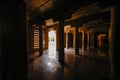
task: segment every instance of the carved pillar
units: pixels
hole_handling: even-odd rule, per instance
[[[59,51],[59,29],[57,29],[56,32],[56,43],[57,51]]]
[[[73,28],[73,48],[75,48],[75,37],[76,31],[75,33],[75,28]]]
[[[120,8],[119,4],[117,4],[111,8],[111,22],[109,36],[109,41],[110,39],[109,44],[109,50],[110,54],[111,68],[111,74],[112,72],[111,76],[113,80],[119,80],[120,78],[120,74],[119,76],[120,72],[120,67],[119,69],[120,65],[120,57],[119,59],[120,54],[118,53],[120,53],[120,49],[118,48],[120,45],[120,38],[117,37],[119,37],[120,31],[119,32],[120,28],[119,30],[120,25],[119,20],[120,22],[119,13],[120,15],[120,11],[119,6]]]
[[[59,21],[59,61],[62,65],[64,62],[64,20],[62,19],[60,20]]]
[[[88,31],[87,33],[87,48],[89,51],[89,43],[90,39],[89,41],[90,35]]]
[[[110,58],[109,59],[111,63],[111,77],[114,78],[115,77],[114,73],[115,75],[114,70],[114,64],[113,59],[114,61],[113,56],[112,43],[113,38],[112,40],[113,37],[113,33],[114,19],[115,18],[114,14],[115,16],[114,11],[115,13],[114,9],[115,11],[114,7],[111,7],[111,22],[109,30],[109,46],[108,44],[109,48],[109,52]]]
[[[42,37],[42,27],[43,26],[39,25],[39,55],[42,55],[43,54],[43,50]]]
[[[45,33],[45,48],[48,49],[48,30],[46,28]]]
[[[78,42],[79,44],[78,40],[79,42],[78,35],[78,28],[79,30],[78,26],[76,26],[75,33],[75,54],[78,55],[79,53],[79,45]]]
[[[34,26],[33,28],[32,24],[28,23],[27,26],[27,49],[29,54],[33,54],[34,52]]]
[[[27,80],[28,76],[28,66],[27,45],[26,22],[26,5],[25,3],[14,0],[15,1],[11,0],[13,1],[1,1],[0,4],[0,35],[1,35],[0,38],[0,51],[0,80]],[[7,7],[5,6],[6,4],[7,6]]]
[[[94,31],[90,31],[90,36],[89,34],[90,39],[89,37],[90,42],[90,46],[89,44],[90,48],[92,48],[93,50],[94,46]]]
[[[66,34],[66,49],[68,49],[68,31]]]
[[[86,32],[82,31],[82,50],[83,52],[85,48],[84,39],[85,33]]]

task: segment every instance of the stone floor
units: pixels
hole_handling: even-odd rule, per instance
[[[63,65],[59,64],[57,57],[55,58],[57,59],[52,58],[48,55],[48,51],[45,51],[43,55],[39,57],[34,58],[34,61],[30,62],[29,65],[29,80],[111,80],[110,77],[110,64],[109,60],[105,59],[105,60],[100,57],[105,57],[106,59],[105,54],[102,53],[103,54],[99,57],[101,58],[90,57],[91,54],[93,57],[92,53],[93,55],[92,51],[87,52],[85,53],[90,55],[88,56],[76,55],[74,54],[74,50],[71,49],[65,50],[65,60],[66,64]],[[101,54],[97,52],[99,52],[100,51],[96,51],[96,54]],[[84,54],[83,52],[82,54]]]

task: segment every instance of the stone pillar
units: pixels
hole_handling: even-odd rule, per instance
[[[33,28],[32,24],[28,23],[27,26],[27,44],[28,52],[29,54],[33,54],[34,52],[34,26]]]
[[[11,0],[12,1],[1,1],[0,4],[0,32],[1,37],[0,43],[2,43],[2,45],[0,45],[1,50],[0,55],[1,53],[0,62],[0,66],[2,71],[0,71],[0,75],[2,75],[0,80],[27,80],[28,76],[28,70],[27,47],[27,43],[26,20],[26,5],[25,3],[14,0],[15,1]]]
[[[118,48],[120,45],[120,38],[117,37],[120,36],[120,5],[117,3],[120,3],[120,1],[117,2],[116,0],[115,10],[114,13],[115,13],[114,17],[115,16],[114,22],[115,21],[114,25],[113,34],[113,38],[111,39],[115,39],[112,41],[114,42],[113,45],[114,56],[116,57],[114,57],[115,61],[115,65],[116,79],[119,80],[120,80],[120,56],[119,58],[120,54],[120,49]]]
[[[79,42],[78,35],[78,31],[79,29],[77,25],[75,31],[76,32],[75,35],[75,54],[78,55],[79,53],[79,43],[78,40]]]
[[[62,19],[60,20],[59,21],[59,62],[62,64],[64,64],[64,20]]]
[[[2,80],[2,70],[1,72],[2,68],[2,63],[1,65],[2,61],[2,27],[1,26],[2,26],[1,22],[2,18],[2,14],[0,13],[0,70],[1,68],[0,73],[0,80]],[[1,7],[1,6],[0,5],[0,7]],[[0,10],[1,10],[1,9],[0,8]]]
[[[93,30],[92,35],[92,45],[93,43],[92,48],[95,48],[95,43],[94,45],[95,41],[94,38],[95,40],[95,35],[93,34],[95,34]]]
[[[76,31],[75,33],[75,28],[73,28],[73,47],[75,50],[75,37]]]
[[[57,29],[56,32],[56,43],[57,51],[59,51],[59,29]]]
[[[85,48],[84,41],[84,37],[85,33],[86,32],[82,31],[82,50],[83,52]]]
[[[48,49],[48,29],[46,29],[45,32],[45,48]]]
[[[66,49],[68,49],[68,31],[66,34]]]
[[[109,41],[108,48],[109,46],[108,50],[109,48],[109,54],[110,58],[109,59],[111,63],[111,78],[113,79],[115,77],[114,73],[115,75],[114,70],[114,64],[113,59],[114,61],[113,57],[113,53],[114,54],[112,50],[112,42],[113,38],[112,40],[113,36],[113,30],[114,18],[114,14],[115,16],[114,11],[115,10],[114,7],[111,7],[111,21],[109,31]]]
[[[90,43],[90,45],[89,45],[91,49],[94,49],[94,31],[90,31],[90,36],[89,34],[90,39],[89,37]]]
[[[43,34],[42,36],[42,27],[43,26],[39,25],[39,55],[40,57],[43,53],[43,49],[42,38]]]
[[[89,37],[90,39],[90,35],[88,31],[87,34],[87,48],[89,51],[89,43],[90,45],[89,41],[90,43]]]
[[[120,30],[119,28],[120,26],[119,20],[120,22],[120,15],[119,17],[120,13],[120,8],[119,10],[120,5],[118,4],[117,4],[111,8],[111,22],[109,34],[109,40],[110,38],[109,47],[109,52],[112,54],[110,54],[111,68],[111,74],[112,72],[111,76],[113,80],[119,80],[120,78],[120,57],[119,59],[120,53],[120,48],[119,50],[120,42],[120,38],[118,38],[120,33],[119,29]]]

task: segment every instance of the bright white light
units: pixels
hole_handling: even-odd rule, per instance
[[[49,67],[51,64],[51,62],[48,62]]]
[[[49,35],[48,33],[49,39],[49,48],[48,46],[49,56],[51,58],[56,58],[56,34],[55,30],[53,30],[49,31]]]

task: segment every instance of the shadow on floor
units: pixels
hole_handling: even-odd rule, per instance
[[[43,55],[39,57],[36,57],[29,65],[29,80],[111,80],[110,77],[110,63],[108,59],[108,61],[100,60],[102,59],[97,59],[89,57],[82,56],[78,55],[75,55],[73,51],[73,53],[69,53],[69,50],[68,53],[65,53],[65,60],[66,64],[65,65],[61,65],[58,61],[57,57],[53,59],[54,58],[49,57],[48,52],[49,51],[45,51]]]

